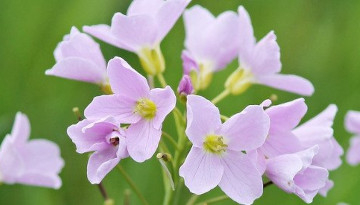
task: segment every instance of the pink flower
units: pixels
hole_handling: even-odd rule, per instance
[[[103,56],[98,43],[97,43],[87,35],[79,32],[76,27],[72,27],[70,34],[65,36],[63,41],[59,43],[57,47],[54,52],[56,63],[52,68],[46,71],[46,75],[50,75],[76,80],[88,82],[98,84],[102,86],[108,84],[107,80],[106,67],[106,62]]]
[[[312,164],[312,159],[316,154],[318,149],[317,145],[313,147],[308,149],[297,153],[281,155],[267,160],[266,167],[267,165],[266,175],[272,182],[285,191],[289,193],[294,193],[302,199],[307,203],[311,203],[313,199],[321,189],[325,187],[327,183],[328,179],[328,172],[325,168],[314,166]]]
[[[281,70],[280,53],[280,48],[276,41],[276,36],[273,31],[269,32],[266,36],[257,43],[254,36],[250,18],[246,10],[241,5],[238,10],[240,22],[240,30],[241,28],[240,39],[239,67],[228,79],[226,83],[226,88],[233,94],[239,94],[243,92],[252,84],[260,84],[295,93],[308,96],[313,94],[314,90],[313,85],[307,80],[301,77],[294,75],[290,75],[278,74]]]
[[[161,42],[174,25],[190,1],[191,0],[134,0],[131,4],[127,12],[127,16],[121,13],[117,13],[113,16],[111,26],[106,25],[84,26],[84,31],[108,43],[120,48],[136,53],[140,58],[142,64],[146,72],[151,75],[154,75],[161,72],[165,69],[163,57],[159,46]]]
[[[345,126],[348,131],[356,135],[350,139],[350,147],[348,150],[346,158],[349,164],[354,166],[359,164],[360,162],[360,112],[356,111],[349,111],[346,116],[345,121]]]
[[[219,110],[211,102],[200,96],[193,95],[189,95],[187,102],[187,122],[186,134],[193,145],[184,163],[180,168],[179,174],[185,179],[185,184],[193,194],[202,194],[209,191],[218,185],[230,198],[239,203],[250,204],[262,195],[263,188],[261,175],[257,170],[248,155],[241,151],[249,151],[260,147],[264,142],[268,132],[269,126],[269,119],[261,106],[252,105],[247,107],[244,111],[233,116],[223,124],[221,123]]]
[[[60,155],[60,151],[57,145],[50,141],[43,139],[28,140],[30,133],[30,125],[27,116],[19,112],[17,112],[15,122],[11,134],[8,134],[3,141],[0,148],[0,181],[9,184],[17,183],[37,186],[48,187],[56,189],[60,188],[62,183],[60,178],[58,175],[63,167],[64,166],[64,162]]]
[[[340,157],[343,155],[343,150],[342,148],[333,136],[333,130],[332,126],[337,110],[336,105],[329,105],[325,110],[310,120],[304,123],[293,130],[293,132],[297,137],[304,148],[309,148],[318,144],[319,148],[318,154],[312,159],[313,165],[323,167],[329,170],[335,170],[341,165],[342,161]]]
[[[166,116],[174,109],[176,102],[176,96],[169,86],[163,89],[156,88],[151,90],[145,78],[138,73],[125,61],[122,58],[116,57],[108,62],[108,74],[111,87],[115,94],[96,97],[93,100],[85,110],[85,116],[90,120],[95,120],[110,116],[113,116],[117,121],[122,123],[131,124],[126,131],[127,148],[130,156],[136,161],[141,162],[150,158],[156,150],[162,133],[162,124]]]
[[[76,124],[69,127],[67,133],[75,144],[77,148],[77,153],[94,152],[89,159],[87,170],[87,174],[89,181],[93,184],[99,184],[108,173],[118,164],[120,160],[129,156],[126,147],[125,131],[119,127],[119,124],[111,116],[100,120],[94,121],[85,119]]]
[[[239,51],[240,42],[239,41],[239,34],[240,32],[238,16],[235,12],[229,11],[223,13],[217,17],[215,17],[206,9],[197,5],[184,12],[184,19],[186,35],[185,43],[186,51],[183,52],[183,58],[184,62],[190,59],[197,64],[190,69],[196,77],[195,89],[205,89],[209,84],[211,80],[213,72],[224,69],[231,61],[235,59]],[[189,68],[184,67],[185,74],[189,74]]]

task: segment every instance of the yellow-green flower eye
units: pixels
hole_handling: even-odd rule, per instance
[[[151,100],[147,98],[143,98],[139,100],[138,100],[136,104],[136,106],[134,112],[138,114],[144,118],[149,120],[153,119],[156,115],[157,108],[155,103]]]

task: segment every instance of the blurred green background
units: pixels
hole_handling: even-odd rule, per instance
[[[100,94],[99,89],[94,85],[52,77],[45,76],[44,71],[54,65],[53,51],[57,44],[73,25],[79,28],[83,26],[104,23],[109,24],[112,16],[116,11],[125,12],[131,0],[35,0],[31,1],[13,0],[0,0],[0,139],[10,132],[15,113],[20,110],[28,115],[32,124],[32,138],[46,138],[59,144],[66,164],[61,174],[63,185],[60,190],[56,190],[18,185],[0,185],[0,204],[20,205],[95,205],[102,204],[103,200],[96,186],[91,186],[86,177],[87,155],[80,155],[75,152],[75,147],[66,134],[66,128],[77,121],[70,110],[76,105],[83,110],[93,97]],[[329,103],[338,104],[339,112],[334,125],[336,138],[346,150],[349,145],[348,141],[351,135],[344,130],[343,121],[346,111],[350,109],[360,110],[359,76],[360,72],[360,1],[356,0],[271,0],[194,0],[191,5],[199,4],[218,14],[226,10],[236,10],[239,5],[244,5],[251,15],[257,39],[261,39],[269,30],[275,30],[282,52],[283,73],[294,73],[310,79],[316,88],[315,94],[306,100],[309,110],[305,120],[322,111]],[[339,202],[346,202],[350,204],[359,204],[360,176],[360,166],[354,168],[344,163],[342,167],[330,174],[335,183],[327,198],[315,197],[314,204],[335,204]],[[154,158],[144,163],[138,164],[129,159],[121,162],[131,176],[139,185],[141,190],[152,205],[161,204],[163,191],[161,173],[159,163]],[[167,63],[165,76],[172,87],[176,88],[182,72],[180,57],[184,38],[183,23],[181,19],[161,44]],[[248,104],[258,103],[272,94],[278,94],[279,100],[275,103],[283,103],[299,96],[260,86],[253,86],[242,96],[230,97],[219,104],[223,114],[228,115],[241,110]],[[264,189],[264,195],[254,204],[304,204],[298,197],[285,193],[274,186]],[[122,204],[125,189],[129,188],[120,174],[115,170],[103,180],[110,195],[118,204]],[[225,70],[217,74],[210,88],[202,94],[209,98],[215,97],[223,88],[223,82],[238,63],[234,62]],[[116,55],[124,57],[133,67],[140,68],[139,63],[135,55],[102,43],[103,54],[109,59]],[[218,188],[203,196],[201,200],[223,194]],[[163,129],[175,134],[170,116]],[[131,204],[141,204],[133,193],[131,193]],[[181,199],[182,205],[190,195],[185,192]],[[233,204],[231,199],[217,204]]]

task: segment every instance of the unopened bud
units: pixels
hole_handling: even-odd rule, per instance
[[[170,154],[166,153],[159,153],[155,156],[159,159],[161,159],[166,162],[167,162],[171,161],[171,157],[172,158]]]
[[[194,93],[194,89],[190,78],[188,75],[184,75],[181,80],[178,87],[177,92],[178,90],[179,95],[184,96],[186,96],[190,94]]]

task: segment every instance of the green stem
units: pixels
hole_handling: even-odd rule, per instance
[[[123,176],[127,182],[133,190],[137,196],[138,196],[142,203],[142,204],[146,205],[150,205],[149,204],[146,200],[145,198],[141,193],[139,189],[130,177],[126,172],[122,166],[118,164],[117,167],[120,172]]]
[[[230,198],[226,195],[224,195],[222,196],[216,197],[209,200],[204,201],[196,204],[197,205],[207,205],[211,203],[214,203],[219,202]],[[191,203],[190,205],[192,205]]]
[[[186,204],[187,205],[193,205],[196,201],[198,199],[198,195],[193,194],[190,198]]]
[[[216,104],[222,100],[230,94],[230,91],[226,89],[222,92],[211,101],[213,104]]]
[[[162,73],[159,73],[157,76],[158,79],[162,87],[166,87],[167,85],[166,81]]]
[[[163,136],[167,139],[168,139],[171,144],[177,149],[175,150],[179,150],[179,148],[176,141],[172,138],[172,136],[167,133],[163,131],[162,132],[162,136]]]

